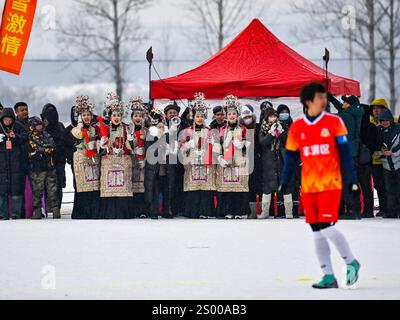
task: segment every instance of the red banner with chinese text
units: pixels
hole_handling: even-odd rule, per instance
[[[2,18],[2,23],[0,31],[0,70],[2,70],[19,75],[21,70],[22,65],[29,40],[34,18],[37,4],[37,0],[6,0]]]

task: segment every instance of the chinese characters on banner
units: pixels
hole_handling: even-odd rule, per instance
[[[32,27],[37,3],[37,0],[6,0],[2,18],[2,22],[0,32],[0,70],[2,70],[19,75],[27,48]]]

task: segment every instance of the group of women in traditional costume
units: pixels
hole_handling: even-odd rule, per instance
[[[94,107],[87,96],[78,97],[73,110],[76,125],[71,130],[76,149],[73,162],[75,197],[72,219],[117,219],[150,218],[157,219],[159,215],[168,217],[171,210],[171,193],[175,196],[180,192],[171,192],[169,171],[177,165],[170,160],[176,157],[184,169],[183,182],[183,199],[178,199],[184,206],[183,215],[189,218],[209,218],[242,219],[251,214],[249,203],[249,180],[250,168],[248,151],[252,149],[254,141],[247,141],[247,127],[239,121],[241,108],[239,100],[234,96],[229,96],[224,99],[223,110],[226,116],[225,123],[217,129],[211,129],[207,124],[209,109],[202,93],[196,94],[186,114],[185,119],[176,117],[167,120],[161,111],[148,108],[138,96],[131,99],[126,106],[117,95],[110,93],[105,101],[103,117],[94,116]],[[123,122],[128,109],[131,113],[129,125]],[[172,140],[176,134],[176,141]]]

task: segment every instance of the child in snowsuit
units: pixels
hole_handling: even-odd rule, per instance
[[[46,195],[46,207],[48,211],[53,213],[53,219],[61,219],[60,210],[58,206],[57,189],[57,177],[54,160],[55,144],[53,139],[44,129],[43,123],[41,119],[37,117],[29,118],[29,128],[30,132],[29,137],[29,145],[28,145],[30,164],[30,177],[32,185],[33,200],[34,212],[33,219],[41,219],[42,207],[42,202],[41,200],[44,192]]]

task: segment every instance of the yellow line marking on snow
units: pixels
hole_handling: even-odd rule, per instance
[[[315,280],[311,278],[299,278],[301,279],[296,279],[296,282],[310,282]]]

